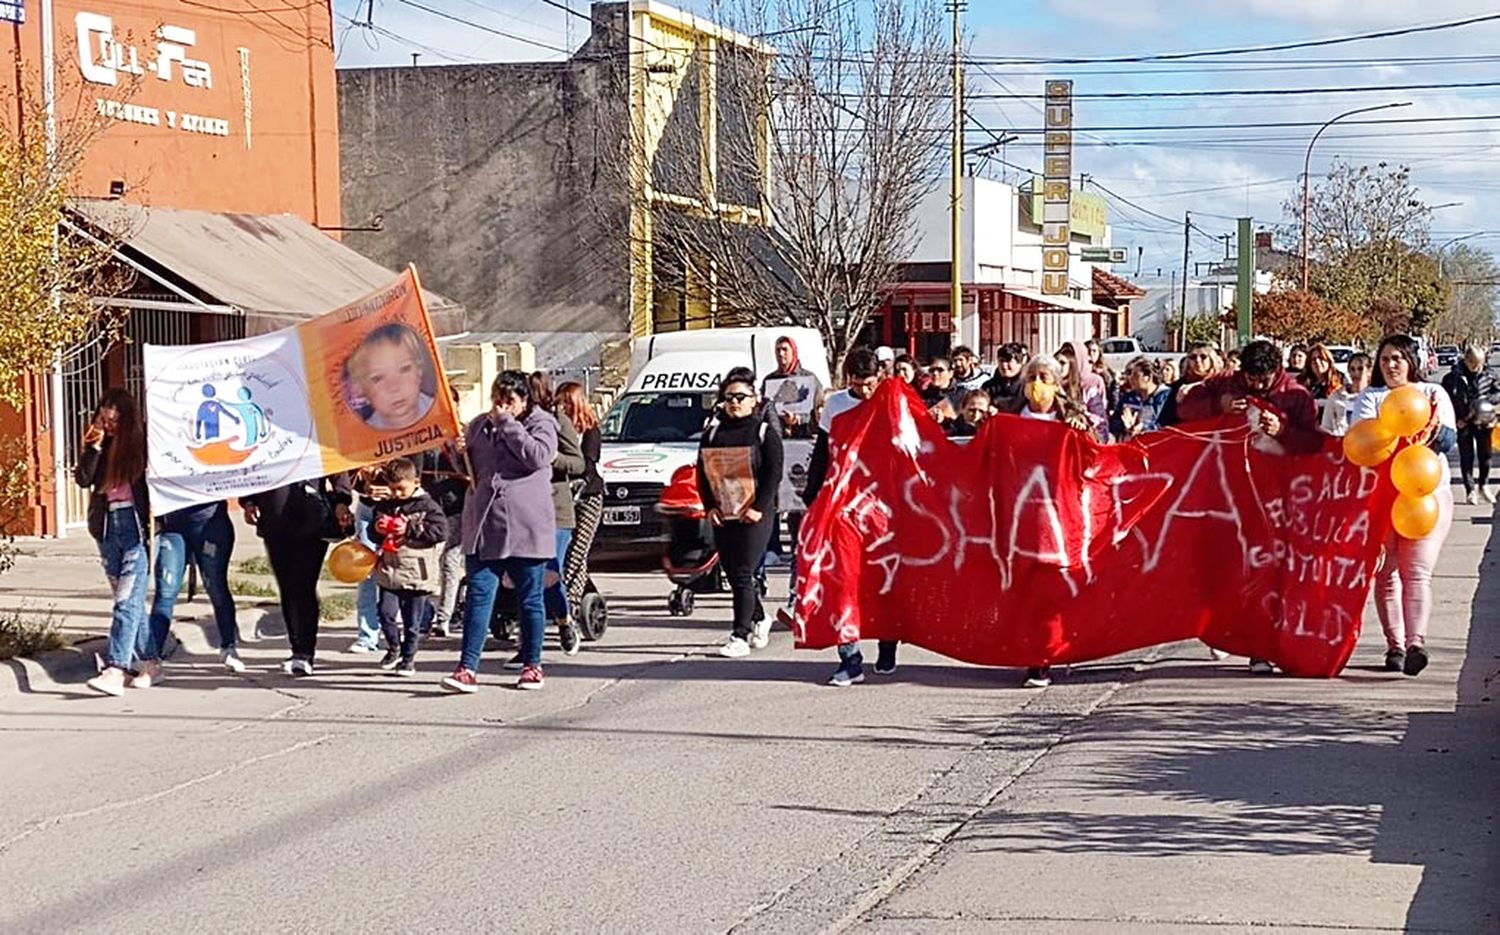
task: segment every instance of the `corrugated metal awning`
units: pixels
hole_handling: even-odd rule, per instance
[[[1116,315],[1116,310],[1100,306],[1064,295],[1046,295],[1033,290],[1009,286],[1004,286],[1003,291],[1008,294],[1060,310],[1083,313]]]
[[[69,210],[86,225],[120,239],[123,251],[153,266],[213,303],[233,307],[246,317],[246,335],[259,334],[296,324],[344,305],[388,284],[397,275],[295,216],[238,214],[143,207],[110,200],[76,199],[69,202]],[[463,306],[423,289],[433,326],[439,335],[463,332],[466,318]]]

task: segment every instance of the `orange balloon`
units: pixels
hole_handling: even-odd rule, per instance
[[[1432,405],[1427,395],[1414,385],[1408,384],[1390,392],[1380,406],[1379,420],[1389,434],[1396,437],[1406,437],[1416,434],[1426,427],[1432,416]]]
[[[1491,431],[1492,448],[1500,448],[1500,424],[1497,424]]]
[[[1391,515],[1393,526],[1398,534],[1408,539],[1416,540],[1424,538],[1433,531],[1439,521],[1439,508],[1437,498],[1431,494],[1421,497],[1414,497],[1403,494],[1394,501]]]
[[[336,580],[350,584],[358,584],[367,578],[376,565],[377,558],[375,552],[353,538],[341,542],[332,549],[328,557],[327,564],[329,571]]]
[[[1389,433],[1378,419],[1364,419],[1354,424],[1343,438],[1342,443],[1344,454],[1350,461],[1363,467],[1374,467],[1386,461],[1394,452],[1398,439]]]
[[[1434,493],[1442,482],[1442,463],[1438,455],[1424,445],[1411,445],[1404,449],[1393,458],[1391,466],[1391,476],[1393,484],[1402,495],[1419,498]]]

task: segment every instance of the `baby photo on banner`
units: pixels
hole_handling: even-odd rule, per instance
[[[197,504],[246,495],[435,447],[460,432],[415,271],[409,267],[394,283],[355,302],[299,325],[256,337],[204,345],[143,347],[148,445],[148,475],[153,511],[161,513]]]

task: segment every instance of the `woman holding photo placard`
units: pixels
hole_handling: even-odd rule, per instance
[[[697,465],[699,492],[714,528],[716,545],[724,575],[730,583],[734,610],[733,632],[718,653],[728,658],[740,658],[767,644],[770,622],[761,606],[756,572],[771,536],[777,491],[783,470],[782,441],[758,412],[758,397],[753,380],[738,374],[727,377],[718,390],[722,416],[703,434]]]

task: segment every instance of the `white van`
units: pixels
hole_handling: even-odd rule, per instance
[[[750,367],[760,380],[777,369],[774,350],[777,339],[784,336],[795,341],[802,366],[818,377],[826,391],[831,385],[822,337],[815,329],[789,327],[708,329],[669,333],[637,339],[632,347],[632,365],[627,389],[605,416],[602,426],[603,447],[599,469],[606,486],[604,511],[597,540],[601,552],[656,551],[666,538],[666,528],[654,508],[676,469],[695,463],[702,430],[715,404],[719,382],[734,367]],[[795,484],[804,476],[812,445],[810,441],[788,440],[785,445],[788,482]]]

